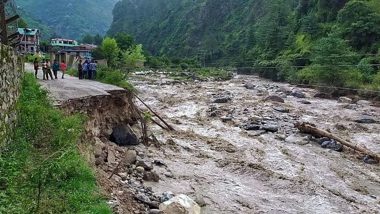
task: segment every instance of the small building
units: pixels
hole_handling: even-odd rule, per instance
[[[56,50],[52,52],[51,58],[60,61],[64,60],[69,66],[71,66],[76,63],[81,59],[83,60],[88,59],[92,59],[92,51],[98,47],[95,45],[84,44],[78,45],[77,41],[76,43],[68,44],[61,44],[53,46],[53,50],[54,48]],[[73,41],[75,40],[70,40]]]
[[[40,30],[38,29],[22,28],[18,28],[18,33],[17,31],[18,37],[18,43],[16,46],[17,51],[22,54],[27,54],[29,53],[34,54],[39,52],[40,40]]]
[[[56,38],[51,40],[51,46],[60,50],[72,49],[79,46],[78,42],[75,40],[59,38]]]

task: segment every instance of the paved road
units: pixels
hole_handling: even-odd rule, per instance
[[[69,100],[78,99],[93,96],[99,96],[110,95],[109,92],[114,91],[121,91],[125,89],[118,87],[111,85],[101,83],[96,81],[86,80],[79,80],[78,78],[67,75],[65,75],[65,79],[61,79],[62,74],[59,71],[58,77],[60,78],[56,80],[42,80],[42,69],[38,73],[39,82],[42,86],[44,88],[49,91],[52,99],[56,102],[63,102]],[[33,64],[26,64],[25,68],[27,72],[33,72]]]

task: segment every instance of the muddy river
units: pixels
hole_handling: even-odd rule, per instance
[[[311,89],[297,88],[288,84],[275,83],[252,76],[237,75],[230,81],[191,82],[185,83],[171,80],[162,74],[157,75],[134,75],[130,78],[143,99],[176,128],[176,132],[165,131],[151,123],[150,128],[161,144],[159,149],[149,148],[149,156],[162,161],[164,165],[156,169],[161,177],[160,182],[146,184],[152,187],[154,192],[159,193],[170,191],[176,194],[185,194],[195,199],[203,205],[203,213],[221,214],[244,213],[380,213],[380,164],[365,164],[362,156],[346,149],[342,152],[324,148],[308,135],[301,134],[293,125],[299,121],[312,123],[321,129],[327,130],[345,139],[365,147],[380,154],[380,123],[359,123],[354,120],[365,118],[380,121],[380,109],[369,102],[361,100],[357,102],[342,101],[314,98],[317,91]],[[272,94],[283,99],[284,103],[264,99]],[[267,127],[246,127],[253,122]],[[221,101],[217,98],[228,98]]]

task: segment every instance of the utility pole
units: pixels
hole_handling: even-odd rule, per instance
[[[1,38],[1,43],[7,45],[8,45],[8,38],[7,27],[7,23],[5,11],[5,4],[7,0],[0,0],[0,20]]]

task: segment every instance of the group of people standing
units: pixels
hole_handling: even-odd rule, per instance
[[[46,59],[47,60],[42,60],[41,67],[42,67],[43,75],[43,80],[49,80],[49,76],[51,80],[56,79],[58,79],[58,71],[61,71],[62,73],[62,78],[63,80],[67,69],[67,65],[63,59],[61,63],[60,63],[56,60],[55,59],[52,66],[50,61]],[[37,76],[40,66],[38,59],[35,59],[33,64],[34,64],[35,76],[37,79]],[[54,77],[53,79],[53,75],[54,73]]]
[[[34,64],[35,75],[36,79],[40,66],[42,67],[43,75],[43,80],[49,80],[49,76],[51,80],[56,79],[58,79],[58,71],[62,71],[62,79],[64,79],[65,74],[67,70],[67,65],[63,59],[60,64],[57,60],[54,60],[53,64],[52,66],[50,60],[42,60],[42,61],[41,65],[38,60],[39,59],[35,59],[33,64]],[[78,67],[78,75],[79,79],[95,79],[96,77],[97,63],[95,60],[86,60],[82,64],[83,60],[79,60]]]
[[[96,78],[97,62],[98,61],[92,60],[84,60],[86,61],[82,64],[83,61],[81,60],[79,60],[78,67],[78,75],[79,79],[94,79]]]

